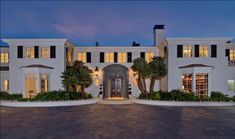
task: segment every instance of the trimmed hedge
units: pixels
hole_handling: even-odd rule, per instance
[[[86,92],[84,96],[81,96],[81,93],[75,92],[59,91],[51,91],[44,93],[40,93],[33,98],[23,98],[23,95],[21,94],[10,94],[6,92],[0,92],[0,99],[3,100],[8,100],[25,101],[51,101],[68,100],[72,100],[87,99],[92,98],[92,95],[87,93]]]
[[[173,90],[169,92],[163,91],[158,91],[154,92],[154,94],[150,96],[148,95],[146,96],[142,94],[139,95],[139,99],[159,100],[166,100],[183,101],[227,101],[234,101],[235,103],[235,96],[233,97],[228,97],[228,96],[223,94],[220,92],[216,91],[212,91],[211,93],[211,97],[206,96],[200,97],[196,96],[192,93],[188,93],[181,90]]]

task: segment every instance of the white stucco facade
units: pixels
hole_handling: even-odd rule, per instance
[[[66,39],[1,39],[9,45],[9,47],[0,47],[1,53],[9,52],[9,63],[1,63],[0,78],[1,76],[1,91],[7,91],[10,93],[22,93],[26,98],[26,76],[29,74],[33,74],[38,76],[36,84],[37,88],[37,92],[40,92],[41,84],[40,78],[41,74],[48,75],[49,86],[49,90],[55,90],[64,89],[61,83],[61,74],[66,68],[68,61],[73,61],[78,60],[78,53],[89,53],[90,62],[85,62],[83,63],[94,71],[98,67],[98,74],[93,76],[93,82],[91,86],[84,91],[90,93],[95,97],[97,97],[100,91],[103,90],[106,83],[104,77],[104,68],[110,65],[120,65],[128,69],[127,80],[128,78],[128,86],[134,96],[138,96],[140,92],[136,84],[136,78],[130,68],[134,59],[141,57],[141,53],[148,54],[146,53],[151,53],[155,56],[164,56],[167,60],[167,66],[168,72],[166,77],[160,81],[155,83],[155,90],[163,90],[184,89],[182,78],[184,74],[192,74],[192,80],[191,87],[193,92],[197,92],[196,78],[197,74],[204,74],[208,76],[207,88],[208,92],[207,96],[210,96],[211,91],[220,91],[231,96],[235,96],[235,90],[228,87],[228,80],[235,82],[235,64],[229,64],[228,56],[226,56],[226,51],[231,49],[230,53],[234,50],[235,52],[235,42],[231,41],[234,38],[168,38],[165,34],[165,30],[163,25],[158,25],[154,27],[154,41],[152,46],[78,46],[74,45]],[[127,53],[131,53],[131,61],[120,62],[116,61],[106,62],[105,59],[106,53],[111,53],[113,54],[124,53],[127,60]],[[55,58],[41,58],[41,48],[50,48],[51,46],[55,46]],[[35,50],[35,45],[39,54],[38,58],[28,58],[26,55],[26,48],[33,48]],[[207,55],[206,57],[196,56],[199,50],[197,50],[195,45],[202,46],[206,46]],[[184,56],[184,46],[190,46],[191,50],[190,49],[191,56],[187,57]],[[18,59],[19,51],[18,46],[23,46],[23,57]],[[9,90],[4,90],[4,80],[9,80]],[[179,57],[178,45],[181,45],[182,56]],[[104,53],[104,62],[100,61],[101,53]],[[71,58],[68,58],[68,50],[71,50]],[[216,45],[216,50],[210,50],[212,49],[211,45]],[[212,56],[212,51],[214,54],[217,56]],[[150,84],[147,80],[147,86]],[[51,51],[49,51],[49,55],[51,55]],[[9,66],[9,70],[5,68]],[[112,75],[116,77],[120,75]]]

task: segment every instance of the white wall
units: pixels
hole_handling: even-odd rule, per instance
[[[94,70],[96,66],[101,70],[105,67],[111,64],[120,64],[125,66],[130,69],[133,63],[100,63],[100,52],[132,52],[132,61],[137,58],[140,57],[140,52],[152,52],[156,56],[158,55],[158,51],[157,47],[149,46],[151,47],[143,47],[145,46],[137,47],[132,47],[128,46],[116,47],[108,46],[102,47],[100,46],[96,47],[82,46],[78,46],[80,47],[75,47],[74,54],[74,60],[77,60],[77,53],[80,52],[91,52],[91,63],[86,63],[87,66]],[[99,91],[99,89],[100,87],[95,85],[95,80],[94,80],[92,85],[88,88],[85,91],[93,94],[93,96],[97,96]],[[141,93],[140,92],[137,86],[133,84],[132,80],[129,75],[129,83],[130,83],[132,87],[132,91],[133,95],[137,96]],[[103,76],[101,71],[100,79],[100,84],[103,84]],[[159,86],[158,80],[155,84],[155,89],[158,90]],[[147,81],[147,86],[148,88],[149,84]],[[95,77],[94,79],[96,79]]]
[[[62,89],[61,79],[60,77],[65,68],[65,45],[64,45],[66,41],[65,39],[5,39],[3,40],[9,44],[10,60],[9,66],[10,66],[9,76],[10,88],[9,92],[12,93],[20,93],[25,94],[24,89],[24,84],[25,78],[23,72],[21,68],[23,66],[27,66],[37,64],[43,65],[54,68],[50,76],[50,90],[55,90]],[[48,58],[50,59],[45,59],[38,57],[40,58],[29,59],[31,58],[17,58],[17,46],[23,46],[24,48],[29,47],[39,46],[39,50],[40,52],[40,47],[50,47],[51,45],[55,45],[56,47],[56,58],[54,59]],[[25,55],[25,50],[24,53]]]
[[[229,67],[228,64],[228,59],[225,55],[226,43],[227,41],[233,39],[231,38],[187,38],[167,38],[168,44],[168,90],[177,89],[182,89],[182,85],[181,72],[179,68],[179,67],[188,65],[193,64],[201,64],[213,66],[216,68],[212,70],[211,77],[211,90],[214,91],[220,91],[231,96],[235,95],[234,91],[228,91],[227,86],[227,80],[230,79],[235,79],[235,67]],[[193,46],[193,57],[191,58],[177,58],[177,46],[178,44],[183,45],[189,45]],[[207,45],[209,49],[208,51],[210,55],[206,58],[201,57],[197,58],[194,57],[194,45],[196,44],[203,45]],[[211,45],[216,43],[217,47],[217,58],[211,58]]]

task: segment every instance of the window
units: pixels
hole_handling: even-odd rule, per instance
[[[192,92],[192,74],[183,74],[182,76],[183,86],[182,87],[183,91],[188,92]]]
[[[208,57],[208,47],[206,46],[200,46],[199,49],[199,57]]]
[[[32,98],[36,96],[37,94],[37,75],[35,74],[27,74],[25,78],[25,89],[26,93],[24,94],[26,94],[26,98]]]
[[[43,58],[47,58],[47,60],[50,56],[50,48],[42,47],[41,50],[41,57]]]
[[[193,47],[191,46],[183,46],[183,57],[192,57],[192,53]]]
[[[132,62],[132,53],[131,52],[127,52],[127,62],[130,63]]]
[[[231,61],[235,61],[235,50],[230,49],[229,52],[229,60]]]
[[[233,80],[228,80],[228,90],[235,90],[235,81]]]
[[[9,61],[9,57],[8,53],[1,53],[1,57],[0,55],[1,60],[0,58],[1,63],[8,63]]]
[[[108,63],[113,63],[114,61],[114,53],[105,53],[105,62]]]
[[[118,62],[121,63],[126,63],[127,59],[126,53],[118,53]]]
[[[147,63],[151,62],[153,57],[154,57],[154,53],[145,53],[145,58],[146,62],[149,62]]]
[[[140,58],[146,59],[145,58],[145,52],[141,52],[140,54]]]
[[[83,61],[81,62],[86,63],[86,53],[84,52],[80,53],[82,52],[78,52],[77,55],[77,60],[79,61]]]
[[[200,73],[202,74],[196,74],[196,95],[200,97],[207,96],[208,96],[208,74]]]
[[[4,90],[7,90],[5,91],[9,90],[9,80],[4,80]]]
[[[217,45],[211,45],[211,56],[212,58],[216,58],[217,56]]]
[[[26,48],[26,57],[29,58],[34,58],[34,48],[32,47],[28,48]]]
[[[87,52],[86,55],[86,59],[87,57],[86,61],[87,63],[91,63],[91,52]]]
[[[49,84],[48,86],[49,82],[48,75],[46,74],[42,74],[40,75],[41,83],[41,92],[46,93],[44,92],[48,92],[48,88]]]

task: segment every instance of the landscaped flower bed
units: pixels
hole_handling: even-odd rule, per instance
[[[165,100],[182,101],[224,101],[226,102],[231,101],[235,102],[235,96],[233,97],[229,97],[225,95],[220,92],[214,92],[216,91],[211,92],[211,97],[203,96],[205,97],[200,97],[196,96],[192,93],[188,93],[180,90],[173,90],[169,92],[161,91],[155,91],[152,96],[148,95],[139,94],[139,99],[156,100]]]
[[[0,99],[3,100],[21,101],[52,101],[69,100],[73,100],[88,99],[92,98],[92,95],[87,93],[85,93],[82,97],[81,93],[75,92],[59,91],[52,91],[44,93],[39,93],[38,95],[33,98],[23,98],[23,95],[21,94],[10,94],[6,92],[0,92]]]

